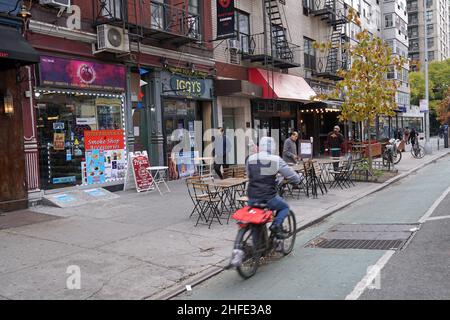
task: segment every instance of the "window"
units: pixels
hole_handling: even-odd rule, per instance
[[[389,14],[385,15],[385,28],[393,27],[393,18],[392,14]]]
[[[235,27],[235,29],[237,36],[238,41],[240,41],[241,47],[242,52],[247,53],[249,52],[250,32],[250,18],[249,14],[245,13],[246,12],[236,10]]]
[[[412,13],[414,14],[409,14],[408,17],[408,21],[409,25],[413,25],[418,24],[418,14],[416,13]]]
[[[418,1],[416,0],[411,0],[413,1],[409,1],[407,5],[407,11],[417,11],[418,9]]]
[[[410,27],[408,30],[408,37],[410,38],[414,38],[418,37],[418,28],[417,26],[415,27]]]
[[[425,15],[426,21],[427,22],[431,22],[433,18],[433,11],[427,11]]]
[[[189,4],[188,9],[189,10],[188,25],[189,35],[195,38],[199,38],[200,34],[200,6],[199,4],[200,0],[189,0]]]
[[[431,61],[435,59],[434,51],[428,51],[428,61]]]
[[[307,69],[315,70],[316,68],[316,57],[315,50],[313,46],[314,40],[304,37],[304,67]]]
[[[395,79],[395,70],[393,66],[391,67],[390,67],[388,72],[387,75],[387,79]]]
[[[105,2],[105,6],[106,7],[102,8],[102,13],[101,11],[102,16],[108,19],[114,19],[121,20],[122,18],[122,0],[107,0],[103,2]]]
[[[433,3],[433,0],[426,0],[426,7],[428,8],[432,7]]]
[[[432,24],[428,24],[427,27],[427,36],[430,35],[432,35],[434,31],[434,25]]]
[[[409,41],[409,50],[412,51],[418,51],[419,49],[419,39],[414,39]]]
[[[430,48],[434,47],[434,38],[427,38],[427,44],[428,48]]]

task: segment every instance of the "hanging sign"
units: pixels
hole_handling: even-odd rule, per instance
[[[125,148],[124,131],[125,130],[120,129],[116,130],[94,130],[92,131],[88,130],[84,131],[85,145],[86,150],[96,149],[105,150],[116,150]]]
[[[216,0],[217,6],[217,39],[222,39],[233,38],[236,36],[235,31],[235,9],[234,0]]]
[[[137,192],[141,192],[145,191],[154,190],[154,185],[152,177],[149,171],[147,170],[150,166],[148,155],[146,151],[141,152],[130,152],[128,155],[128,166],[127,173],[125,178],[124,191],[132,187],[131,186],[134,179],[134,187],[136,188]]]

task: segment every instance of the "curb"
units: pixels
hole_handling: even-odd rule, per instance
[[[303,225],[297,227],[296,231],[297,233],[318,223],[324,220],[335,213],[345,208],[369,195],[373,194],[406,177],[432,163],[446,156],[450,153],[450,149],[448,151],[440,155],[436,156],[425,162],[407,171],[384,182],[371,190],[369,190],[353,199],[347,201],[337,205],[335,208],[327,210],[319,217]],[[184,280],[179,284],[175,285],[175,288],[169,288],[151,296],[142,298],[144,300],[169,300],[187,291],[186,286],[187,285],[194,287],[209,279],[225,270],[223,266],[214,265],[214,266],[209,267],[202,271],[193,278]],[[219,263],[229,260],[225,259]]]
[[[450,149],[441,155],[435,156],[428,161],[417,166],[407,171],[384,182],[379,185],[371,190],[369,190],[353,199],[347,201],[337,205],[336,207],[325,211],[323,215],[303,225],[299,226],[297,224],[297,233],[318,223],[324,220],[333,214],[345,208],[369,195],[373,194],[385,188],[394,183],[407,177],[412,173],[417,171],[434,162],[446,156],[450,153]]]

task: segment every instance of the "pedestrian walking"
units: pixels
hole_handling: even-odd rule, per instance
[[[286,139],[284,143],[283,154],[283,160],[287,163],[295,164],[298,160],[299,159],[297,149],[297,144],[298,136],[299,138],[298,132],[294,131],[295,132],[292,132],[290,137]]]
[[[231,142],[226,136],[223,128],[219,126],[218,131],[219,131],[218,135],[214,137],[214,152],[213,150],[214,157],[214,169],[220,179],[223,179],[222,168],[228,168],[229,166],[227,163],[227,156],[231,149]]]
[[[409,127],[406,127],[404,131],[404,139],[407,145],[408,143],[409,145],[410,136],[410,132]]]
[[[412,128],[410,134],[410,141],[412,146],[414,146],[416,142],[418,134],[416,130],[414,129],[416,128]]]
[[[344,141],[344,137],[343,136],[340,132],[340,127],[336,124],[333,131],[328,134],[328,145],[329,145],[332,157],[340,157],[341,153],[341,146]],[[335,162],[337,163],[333,163],[334,169],[337,170],[339,165],[339,163]]]

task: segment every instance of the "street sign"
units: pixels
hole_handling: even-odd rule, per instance
[[[421,100],[420,101],[420,111],[421,113],[428,112],[429,110],[428,104],[427,100],[423,99]]]

